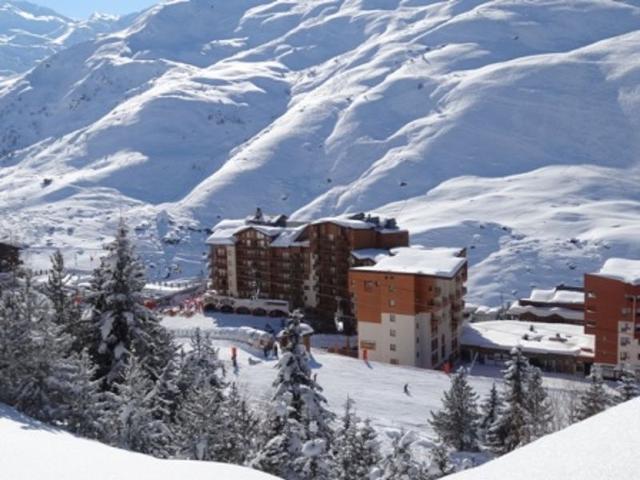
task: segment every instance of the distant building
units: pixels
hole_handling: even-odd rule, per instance
[[[595,334],[595,363],[602,367],[605,374],[611,375],[625,364],[640,370],[640,260],[612,258],[607,260],[599,272],[585,275],[585,332]]]
[[[13,243],[4,241],[0,241],[0,273],[5,273],[10,271],[20,264],[20,253],[21,247]]]
[[[594,335],[585,334],[582,326],[573,324],[528,322],[511,320],[494,320],[466,324],[463,328],[461,343],[463,357],[466,361],[481,364],[502,364],[511,357],[510,351],[515,347],[521,347],[524,353],[532,364],[546,371],[568,373],[588,373],[594,358]]]
[[[379,250],[408,245],[408,231],[400,230],[392,219],[382,219],[362,214],[321,219],[313,222],[291,222],[283,215],[273,217],[265,215],[259,208],[255,215],[241,220],[224,220],[214,227],[212,234],[207,241],[210,246],[210,262],[211,287],[220,294],[238,298],[261,298],[288,301],[291,309],[304,308],[316,315],[326,330],[333,326],[334,316],[339,310],[346,317],[351,316],[351,305],[348,284],[348,271],[352,266],[366,264],[365,260],[358,260],[358,252],[367,249]]]
[[[350,289],[355,307],[358,326],[359,356],[368,360],[427,368],[437,368],[458,357],[459,349],[459,339],[463,322],[464,296],[466,292],[467,264],[464,250],[439,248],[430,250],[417,246],[391,249],[388,255],[377,259],[374,265],[352,268],[349,275]]]
[[[573,287],[561,285],[549,290],[539,289],[533,289],[529,297],[518,300],[511,305],[506,314],[523,321],[557,323],[584,325],[584,289],[581,287]]]

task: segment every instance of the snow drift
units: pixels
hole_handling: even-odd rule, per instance
[[[452,480],[492,480],[496,479],[523,480],[559,480],[570,479],[593,480],[634,480],[640,468],[640,458],[632,446],[640,444],[640,419],[637,413],[640,406],[640,399],[635,399],[615,407],[561,431],[542,438],[533,443],[479,467],[446,477]]]
[[[0,404],[0,468],[3,478],[14,480],[37,480],[52,479],[83,480],[90,478],[97,480],[110,480],[114,478],[135,478],[139,480],[221,479],[236,480],[275,480],[276,477],[240,467],[223,464],[191,461],[160,460],[144,455],[110,447],[97,442],[79,438],[67,433],[54,429],[20,414],[13,409]]]

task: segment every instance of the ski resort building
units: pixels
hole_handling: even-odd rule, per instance
[[[512,349],[519,346],[531,363],[545,371],[567,373],[588,373],[594,361],[594,336],[585,333],[582,326],[573,324],[529,322],[513,320],[496,320],[471,323],[464,325],[460,343],[464,361],[476,364],[486,364],[501,365],[510,358]]]
[[[427,368],[437,368],[458,357],[459,351],[459,340],[463,322],[464,296],[466,292],[467,266],[466,251],[457,249],[427,249],[417,246],[391,249],[388,255],[378,259],[374,265],[351,268],[349,279],[358,326],[358,341],[359,357],[368,360]]]
[[[573,287],[561,285],[551,289],[533,289],[529,297],[520,299],[513,303],[507,311],[508,315],[521,321],[557,323],[580,325],[584,325],[584,289],[580,287]]]
[[[327,329],[331,328],[336,312],[340,311],[347,319],[351,314],[351,305],[348,278],[349,269],[354,266],[366,265],[391,248],[409,245],[408,232],[398,228],[394,220],[384,220],[363,214],[322,219],[312,222],[291,222],[283,215],[273,217],[264,215],[259,208],[253,216],[240,220],[224,220],[215,226],[207,242],[210,246],[210,274],[211,288],[220,296],[245,299],[268,299],[288,302],[290,309],[303,308],[314,314]]]
[[[599,272],[585,275],[585,332],[595,334],[595,363],[601,366],[605,375],[614,376],[616,371],[626,364],[640,370],[640,260],[612,258],[607,260]]]

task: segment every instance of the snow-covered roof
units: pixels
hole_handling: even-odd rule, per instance
[[[309,241],[300,241],[298,240],[300,236],[304,231],[307,225],[303,225],[298,227],[292,228],[286,228],[282,229],[280,233],[277,237],[271,244],[271,246],[276,247],[308,246]]]
[[[304,230],[305,225],[290,227],[283,227],[250,223],[245,220],[223,220],[213,228],[213,232],[205,242],[210,245],[234,245],[236,241],[235,235],[247,229],[253,229],[275,239],[270,246],[279,247],[286,247],[298,245],[305,245],[307,242],[298,242],[297,239]]]
[[[526,313],[530,313],[538,317],[550,317],[555,315],[569,320],[582,321],[584,320],[584,310],[576,310],[560,307],[545,307],[529,305],[522,305],[519,300],[512,304],[508,310],[508,313],[514,315],[520,315]]]
[[[376,265],[353,268],[356,271],[368,271],[379,272],[402,273],[451,278],[455,276],[458,272],[466,263],[466,259],[457,256],[461,250],[450,248],[440,248],[428,249],[417,244],[416,246],[395,248],[391,250],[389,256],[381,258]]]
[[[496,320],[466,324],[463,329],[461,340],[461,345],[510,351],[513,347],[521,346],[524,352],[553,354],[574,356],[593,357],[595,341],[594,335],[585,334],[583,326],[570,324],[556,323],[528,322],[505,320]]]
[[[633,399],[560,431],[546,436],[532,443],[478,467],[447,476],[446,480],[480,480],[497,479],[520,480],[565,480],[569,479],[590,480],[630,480],[638,477],[640,469],[640,456],[632,445],[640,445],[640,399]]]
[[[351,251],[351,255],[355,258],[359,260],[371,260],[377,262],[390,255],[390,251],[386,249],[378,249],[371,248],[367,249],[359,249]]]
[[[522,300],[529,300],[534,302],[547,303],[581,304],[584,304],[585,293],[582,291],[571,290],[559,288],[553,289],[533,289],[529,298]]]
[[[394,220],[375,216],[363,217],[365,219],[354,218],[354,215],[340,215],[342,216],[327,217],[321,218],[314,221],[310,224],[315,225],[326,223],[331,223],[346,228],[365,230],[371,229],[375,229],[383,233],[395,233],[401,231],[395,224],[393,228],[386,227],[387,222]],[[373,219],[377,218],[378,222],[374,223]],[[371,219],[373,221],[366,221],[367,218]]]
[[[598,273],[597,275],[614,279],[633,285],[640,285],[640,260],[636,260],[617,258],[610,258],[605,263]]]

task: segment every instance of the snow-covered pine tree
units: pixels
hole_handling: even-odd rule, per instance
[[[224,388],[224,377],[226,374],[223,363],[218,359],[218,350],[213,347],[209,333],[203,333],[199,328],[191,335],[190,342],[190,348],[188,352],[181,351],[181,356],[177,384],[182,396],[184,396],[191,390],[204,384],[208,384],[219,389]]]
[[[124,367],[122,380],[112,383],[113,391],[105,392],[107,413],[106,419],[109,426],[109,443],[117,447],[151,455],[162,458],[166,458],[172,454],[172,433],[167,424],[153,417],[153,384],[146,371],[139,365],[135,355],[131,355],[128,362]]]
[[[0,402],[15,405],[17,401],[23,380],[29,375],[32,355],[35,348],[31,334],[32,322],[33,318],[25,308],[26,296],[30,295],[29,290],[14,284],[11,288],[5,288],[0,294]]]
[[[449,453],[445,444],[440,441],[433,448],[430,453],[429,480],[435,480],[449,475],[455,471],[455,469],[449,458]]]
[[[174,422],[179,408],[182,397],[178,384],[179,377],[178,368],[174,359],[170,359],[165,366],[162,372],[155,383],[151,397],[152,401],[151,406],[153,417],[168,424]]]
[[[528,437],[528,426],[530,422],[530,415],[528,410],[527,387],[529,376],[529,364],[527,359],[522,353],[521,348],[514,348],[511,352],[512,358],[507,362],[504,374],[504,383],[503,404],[499,410],[497,419],[490,428],[487,437],[487,443],[494,452],[501,454],[509,452],[524,444]]]
[[[104,380],[106,388],[121,379],[130,357],[134,351],[138,365],[145,369],[151,379],[155,380],[160,374],[167,362],[175,353],[170,334],[161,325],[154,313],[144,306],[141,293],[146,283],[144,267],[136,255],[125,225],[122,221],[117,230],[115,240],[106,247],[107,253],[101,260],[101,265],[94,273],[91,292],[89,296],[90,313],[98,340],[92,351],[99,375]]]
[[[63,367],[58,370],[54,381],[59,384],[58,391],[63,393],[63,398],[56,397],[57,407],[63,411],[61,424],[69,430],[83,437],[107,441],[107,432],[110,427],[107,423],[107,416],[105,399],[100,388],[100,380],[95,380],[96,368],[86,350],[79,354],[73,353]]]
[[[175,442],[179,457],[188,459],[203,461],[223,461],[221,453],[224,447],[225,433],[224,429],[223,398],[221,390],[217,387],[207,382],[196,384],[188,391],[177,415],[177,433]]]
[[[335,461],[335,479],[340,480],[355,480],[368,478],[372,468],[381,461],[380,450],[376,434],[368,420],[362,422],[353,411],[354,400],[348,398],[345,404],[345,410],[335,434],[335,440],[333,446],[333,454]]]
[[[478,421],[480,416],[477,409],[477,395],[468,382],[466,369],[462,367],[451,376],[451,385],[450,390],[444,393],[442,410],[431,414],[429,422],[445,444],[459,451],[471,451],[477,449],[478,431]]]
[[[334,417],[325,407],[326,400],[321,394],[321,388],[311,377],[306,350],[301,340],[301,321],[303,317],[302,312],[296,311],[291,315],[282,336],[286,341],[281,357],[276,367],[278,371],[274,385],[275,390],[273,400],[272,415],[277,416],[267,420],[266,442],[262,447],[252,465],[257,469],[285,478],[308,479],[300,468],[308,458],[302,451],[307,442],[323,439],[327,448],[323,456],[328,465],[333,434],[330,424]]]
[[[392,448],[390,452],[383,461],[379,475],[376,477],[380,480],[421,480],[427,478],[428,468],[414,458],[412,447],[416,440],[414,432],[403,432],[397,432],[389,433],[392,437]]]
[[[640,385],[638,376],[635,371],[628,367],[624,367],[622,371],[616,388],[618,395],[618,402],[624,402],[640,396]]]
[[[255,452],[257,447],[256,443],[257,433],[259,422],[257,417],[251,409],[246,399],[241,393],[236,384],[232,383],[227,392],[222,407],[222,422],[224,426],[224,439],[220,454],[220,461],[231,464],[244,465]]]
[[[82,344],[86,335],[85,330],[87,327],[86,322],[82,322],[82,314],[81,310],[68,290],[64,260],[62,253],[58,249],[51,257],[51,269],[49,273],[47,282],[44,288],[45,293],[52,305],[53,312],[52,313],[54,322],[62,327],[62,331],[70,336],[72,340],[71,349],[79,353],[89,344]]]
[[[611,405],[612,401],[605,388],[601,373],[597,367],[593,367],[589,377],[590,381],[589,388],[580,395],[580,399],[574,417],[574,421],[581,421],[605,410]]]
[[[495,422],[502,404],[502,402],[495,383],[494,382],[488,396],[482,404],[480,410],[479,436],[484,444],[486,441],[487,434],[489,429]]]
[[[546,390],[543,386],[542,381],[542,375],[540,369],[535,367],[531,367],[527,388],[527,394],[529,418],[528,433],[527,441],[530,442],[551,432],[553,423],[553,409]]]

